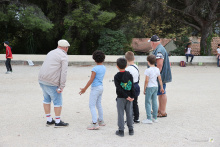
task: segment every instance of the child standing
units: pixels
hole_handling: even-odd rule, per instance
[[[11,74],[12,73],[12,69],[11,65],[12,53],[10,45],[9,47],[9,43],[10,42],[6,41],[5,40],[4,45],[6,48],[6,62],[5,63],[7,70],[6,74]]]
[[[133,113],[134,117],[133,121],[136,123],[140,123],[139,116],[138,98],[138,97],[140,93],[139,80],[140,75],[139,74],[138,66],[135,64],[134,63],[134,53],[130,51],[128,51],[127,53],[126,51],[125,57],[127,61],[129,66],[124,70],[129,71],[132,76],[133,76],[133,80],[135,93],[133,104]]]
[[[94,67],[93,67],[90,80],[88,82],[84,88],[80,88],[81,90],[79,93],[80,95],[86,92],[87,88],[91,85],[91,90],[90,94],[89,105],[92,116],[92,123],[86,128],[89,130],[95,130],[99,129],[99,126],[105,126],[105,124],[103,118],[103,111],[101,103],[103,90],[103,79],[106,71],[106,67],[103,64],[105,58],[105,54],[101,51],[98,50],[93,53],[93,58],[95,61],[97,65]],[[95,106],[98,110],[99,117],[97,120],[97,116]]]
[[[125,58],[120,58],[118,59],[117,60],[117,67],[119,71],[114,77],[114,81],[116,88],[116,92],[117,96],[116,100],[117,104],[118,122],[118,127],[120,128],[116,131],[116,135],[123,137],[124,135],[124,110],[126,113],[127,120],[127,124],[129,131],[129,135],[133,135],[134,134],[133,127],[133,122],[132,118],[133,118],[132,106],[133,106],[132,102],[134,99],[134,91],[133,78],[131,74],[127,71],[125,71],[126,65],[127,67],[127,62]]]
[[[157,121],[158,123],[157,116],[158,111],[157,102],[157,96],[158,86],[157,77],[159,81],[161,88],[160,90],[163,94],[164,92],[163,86],[160,73],[159,68],[155,67],[156,59],[155,55],[150,55],[147,57],[148,65],[151,66],[147,69],[146,69],[144,74],[146,75],[145,83],[144,86],[145,102],[145,106],[147,117],[147,119],[142,121],[142,123],[148,124],[152,124],[152,121],[156,123]],[[153,116],[153,120],[151,117],[151,100],[152,102]]]
[[[217,53],[217,67],[220,67],[219,63],[220,59],[220,44],[218,44]]]

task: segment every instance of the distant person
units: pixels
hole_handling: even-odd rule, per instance
[[[156,60],[156,56],[154,55],[149,55],[147,58],[148,65],[150,66],[150,67],[146,69],[144,74],[146,75],[144,86],[145,102],[145,106],[147,117],[147,119],[142,121],[142,123],[148,124],[152,124],[152,122],[156,123],[158,122],[157,117],[158,113],[157,98],[158,87],[157,78],[158,78],[160,86],[159,92],[164,93],[163,85],[162,82],[159,68],[155,67]],[[151,107],[153,110],[153,119],[151,116]]]
[[[218,44],[217,51],[217,66],[220,67],[219,63],[220,61],[220,44]]]
[[[191,64],[194,57],[193,53],[192,55],[191,52],[191,43],[188,43],[185,49],[186,63],[188,63],[188,57],[192,57],[191,58],[190,62]]]
[[[44,62],[41,68],[40,69],[38,80],[43,92],[44,99],[43,102],[44,109],[46,116],[47,120],[46,124],[49,126],[55,124],[55,127],[64,127],[70,125],[67,123],[65,123],[60,119],[62,107],[62,93],[65,86],[67,74],[68,62],[68,57],[67,55],[68,49],[70,45],[67,40],[59,40],[58,43],[58,47],[48,53]],[[51,108],[51,101],[53,101],[54,106],[55,118],[55,122],[53,119],[50,114]]]
[[[125,57],[129,66],[124,70],[131,72],[130,73],[133,77],[133,78],[135,93],[133,104],[133,110],[134,120],[133,118],[134,123],[140,123],[139,116],[138,98],[138,97],[140,93],[139,80],[140,77],[138,67],[134,62],[135,58],[134,60],[134,53],[130,51],[128,51],[127,53],[126,51]]]
[[[132,106],[133,108],[133,102],[135,95],[133,80],[133,78],[131,74],[127,71],[125,71],[126,65],[127,67],[127,62],[125,58],[118,58],[117,61],[117,67],[119,71],[114,77],[114,81],[116,88],[116,92],[117,96],[116,101],[117,105],[118,121],[118,130],[116,131],[116,135],[123,137],[124,135],[124,123],[125,125],[124,118],[124,110],[126,114],[127,125],[129,130],[129,135],[133,135],[134,134],[133,125],[133,112]]]
[[[6,41],[5,40],[4,45],[6,48],[6,62],[5,63],[7,71],[6,74],[11,74],[12,73],[11,60],[13,58],[12,55],[11,46],[10,48],[9,43],[10,42]]]
[[[156,67],[159,68],[162,80],[164,92],[163,94],[160,90],[161,88],[159,84],[158,85],[158,94],[157,92],[159,102],[158,113],[158,117],[167,117],[166,108],[167,101],[166,88],[166,83],[171,82],[172,80],[172,76],[171,71],[170,64],[167,51],[166,50],[161,44],[160,42],[160,38],[156,35],[153,35],[149,41],[151,44],[152,49],[153,47],[153,55],[157,56],[156,57]]]
[[[91,75],[90,79],[84,88],[80,88],[81,91],[79,93],[80,95],[86,92],[87,88],[91,85],[91,89],[89,101],[89,105],[92,116],[92,123],[86,128],[89,130],[95,130],[99,129],[100,126],[105,126],[106,124],[104,123],[103,116],[103,111],[101,103],[102,99],[103,89],[103,79],[105,75],[106,69],[106,68],[103,64],[103,63],[105,59],[105,55],[102,51],[96,50],[97,51],[93,52],[93,58],[95,61],[97,65],[96,66],[92,68]],[[96,109],[97,108],[99,116],[98,120],[97,118]]]

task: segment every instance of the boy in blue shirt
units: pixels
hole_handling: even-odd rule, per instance
[[[79,93],[80,95],[86,92],[87,88],[91,85],[91,90],[90,94],[89,105],[92,116],[92,123],[86,128],[89,130],[95,130],[99,129],[99,126],[105,126],[105,124],[103,118],[103,111],[101,103],[102,96],[103,90],[103,80],[106,70],[105,66],[103,64],[105,58],[105,54],[101,51],[98,50],[93,53],[93,58],[95,61],[97,65],[94,67],[93,66],[91,77],[90,79],[84,88],[80,88],[81,90]],[[97,118],[96,109],[95,109],[97,107],[99,116],[98,120]]]

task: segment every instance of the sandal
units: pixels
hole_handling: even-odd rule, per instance
[[[159,113],[158,113],[157,117],[167,117],[167,113],[162,114],[161,112]]]

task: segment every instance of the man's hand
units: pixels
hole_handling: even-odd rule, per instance
[[[62,93],[63,89],[62,88],[58,88],[57,90],[56,88],[57,93]]]
[[[160,91],[162,93],[164,93],[164,89],[162,87]]]
[[[143,93],[145,96],[146,92],[145,89]]]
[[[80,88],[81,91],[79,93],[80,95],[86,92],[86,89],[84,88]]]

